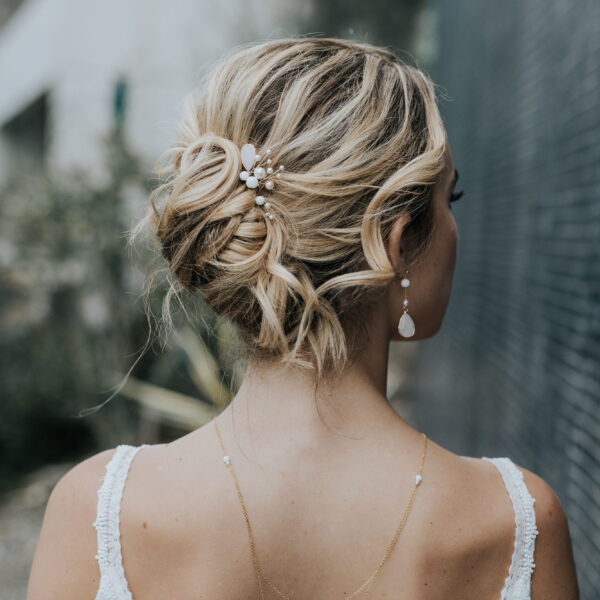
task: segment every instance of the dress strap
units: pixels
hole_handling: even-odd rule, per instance
[[[132,599],[125,576],[122,560],[120,533],[120,507],[125,483],[131,463],[137,452],[149,444],[143,444],[139,446],[125,445],[117,446],[112,458],[106,465],[104,478],[101,486],[98,490],[97,517],[93,524],[97,531],[98,553],[95,557],[100,567],[100,581],[96,600],[128,600]]]
[[[508,457],[493,458],[481,457],[493,463],[501,474],[513,506],[516,526],[512,559],[501,595],[499,600],[531,600],[531,575],[535,566],[534,561],[534,550],[536,537],[539,532],[536,525],[536,519],[534,507],[535,500],[529,492],[524,481],[523,474]]]

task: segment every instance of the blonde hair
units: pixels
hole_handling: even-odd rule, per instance
[[[365,43],[329,38],[290,38],[251,44],[220,60],[203,85],[188,96],[176,143],[161,156],[154,171],[167,179],[152,192],[148,219],[176,282],[168,293],[200,292],[209,306],[238,326],[247,356],[315,369],[317,380],[326,374],[338,373],[366,341],[365,313],[370,301],[397,276],[388,258],[385,244],[391,225],[405,211],[412,216],[403,238],[410,241],[415,259],[428,247],[432,225],[431,191],[444,165],[445,130],[436,103],[434,84],[426,74],[385,49]],[[274,219],[265,219],[263,207],[255,205],[256,190],[248,189],[240,179],[241,164],[240,147],[251,142],[259,153],[271,147],[273,163],[286,165],[268,198]]]

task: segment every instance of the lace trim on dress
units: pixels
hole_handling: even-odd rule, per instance
[[[514,509],[516,526],[513,554],[507,577],[500,596],[500,600],[531,600],[531,575],[535,566],[534,557],[535,540],[538,532],[534,507],[535,500],[529,492],[525,484],[522,471],[507,457],[494,458],[482,457],[495,465],[501,474],[510,497]]]
[[[145,444],[140,446],[118,445],[112,458],[107,464],[103,482],[98,491],[97,519],[93,524],[97,531],[98,553],[95,557],[100,567],[100,581],[96,600],[133,600],[125,576],[122,559],[120,535],[120,507],[125,483],[131,462],[139,450],[149,445]]]

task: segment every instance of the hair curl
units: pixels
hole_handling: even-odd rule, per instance
[[[427,248],[432,228],[432,188],[443,168],[445,136],[431,78],[387,50],[370,44],[331,38],[290,38],[258,43],[240,49],[218,62],[201,88],[192,92],[186,101],[176,143],[161,156],[154,171],[167,179],[152,192],[148,220],[181,290],[199,291],[210,306],[238,326],[247,355],[315,368],[318,379],[325,374],[339,372],[366,340],[363,311],[396,275],[386,253],[386,240],[393,223],[405,211],[412,217],[403,235],[413,260]],[[273,220],[265,219],[263,209],[255,204],[256,190],[248,189],[238,176],[242,169],[240,149],[245,142],[254,144],[258,152],[271,147],[273,163],[286,165],[269,196]]]

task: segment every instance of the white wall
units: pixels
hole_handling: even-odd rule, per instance
[[[86,168],[94,180],[103,176],[100,139],[112,124],[114,84],[120,75],[128,81],[126,133],[133,149],[152,162],[167,145],[173,133],[181,102],[199,78],[203,68],[235,45],[251,40],[280,37],[295,33],[294,18],[310,9],[310,3],[291,0],[150,0],[29,0],[21,6],[0,32],[0,125],[11,118],[33,99],[47,89],[50,93],[49,149],[48,162],[55,171],[77,165]],[[10,150],[0,139],[0,148],[5,157]]]

